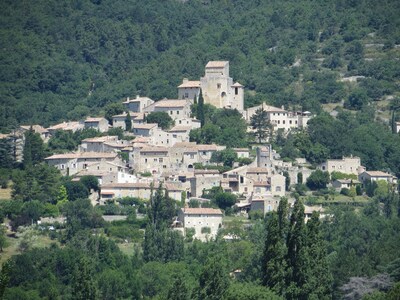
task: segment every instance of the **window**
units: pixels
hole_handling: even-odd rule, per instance
[[[65,165],[63,164],[61,164],[61,169],[65,169]]]
[[[145,163],[147,163],[147,157],[145,160]]]
[[[190,154],[190,158],[193,159],[194,159],[194,154]]]
[[[285,120],[283,120],[282,123],[285,124]]]
[[[180,110],[176,111],[176,114],[179,115],[179,111]]]
[[[280,120],[278,120],[277,123],[280,124]]]
[[[291,121],[290,119],[289,124],[292,124],[292,120]]]
[[[276,187],[276,192],[280,192],[281,191],[281,187],[279,186]]]
[[[162,163],[163,162],[163,158],[159,158],[159,162]]]
[[[170,111],[170,115],[174,114],[173,113],[173,111]]]
[[[238,95],[238,87],[235,87],[235,95]]]
[[[189,97],[189,94],[187,93],[186,92],[184,97],[187,98]]]
[[[157,162],[157,158],[154,158],[154,162]]]
[[[218,90],[219,89],[221,88],[221,84],[219,82],[217,85]]]

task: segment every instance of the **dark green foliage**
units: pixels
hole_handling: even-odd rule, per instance
[[[132,120],[129,112],[128,111],[125,121],[125,130],[129,132],[131,131],[132,127]]]
[[[275,294],[270,290],[264,287],[251,283],[243,283],[235,282],[230,285],[224,298],[224,299],[229,300],[277,300],[282,298]]]
[[[297,184],[303,184],[303,175],[300,171],[297,175]]]
[[[98,178],[92,175],[84,175],[86,176],[82,176],[79,181],[80,182],[90,191],[90,190],[99,191],[99,183]],[[81,197],[84,198],[86,197]]]
[[[11,140],[9,139],[0,139],[0,168],[4,168],[8,169],[13,167],[15,163],[14,157],[13,154],[13,144]]]
[[[229,148],[223,150],[214,152],[212,154],[210,162],[223,163],[223,165],[228,167],[232,167],[234,162],[237,158],[237,154],[233,149]]]
[[[222,257],[211,257],[204,266],[199,278],[199,289],[198,298],[204,300],[216,300],[223,299],[229,287],[229,277],[228,272],[226,268],[223,263]]]
[[[324,189],[330,181],[330,179],[329,172],[325,172],[320,170],[315,170],[317,171],[312,172],[310,176],[307,179],[307,185],[311,190]]]
[[[81,258],[76,265],[72,277],[72,286],[74,298],[80,300],[93,300],[98,299],[98,292],[93,279],[94,272],[93,268],[90,264],[89,260],[86,258]]]
[[[199,98],[198,101],[196,111],[196,117],[200,122],[202,128],[205,124],[205,118],[204,103],[204,99],[202,94],[202,90],[200,90]]]
[[[174,123],[173,119],[169,116],[167,112],[152,112],[146,116],[146,122],[149,123],[157,123],[159,127],[160,127],[164,130],[169,129]]]
[[[39,134],[34,132],[32,128],[26,132],[25,132],[24,136],[25,142],[24,140],[23,157],[23,162],[24,168],[28,168],[36,165],[42,162],[45,156],[44,145],[42,140]]]
[[[64,183],[64,185],[67,191],[69,201],[74,201],[78,199],[86,199],[89,195],[89,190],[86,186],[85,184],[80,181],[68,181]]]
[[[35,200],[39,200],[43,202],[55,202],[59,190],[61,175],[58,170],[45,164],[40,164],[27,170],[14,170],[11,176],[13,182],[12,191],[12,195],[13,199],[19,199],[24,201]]]
[[[223,193],[217,193],[215,197],[215,202],[220,209],[226,210],[227,208],[231,207],[235,204],[237,200],[237,196],[233,194],[229,193],[221,192]]]
[[[256,110],[255,114],[251,117],[250,124],[255,131],[254,134],[257,139],[259,143],[266,140],[267,137],[272,134],[273,127],[269,120],[267,118],[267,112],[262,108]]]
[[[199,143],[210,144],[215,143],[229,147],[246,147],[248,142],[246,134],[247,124],[242,118],[241,114],[236,110],[226,109],[218,109],[205,113],[205,118],[211,122],[206,121],[206,124],[200,129],[192,130],[190,134],[190,140]],[[206,104],[205,108],[209,106]]]
[[[123,113],[124,109],[124,107],[122,103],[110,103],[106,105],[104,109],[105,111],[104,117],[105,115],[105,117],[112,126],[112,118],[114,115],[118,115]]]

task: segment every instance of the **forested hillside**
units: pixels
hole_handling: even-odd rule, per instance
[[[98,113],[105,105],[136,94],[146,95],[156,100],[165,97],[177,97],[176,87],[184,77],[196,79],[203,75],[204,67],[208,60],[230,60],[231,76],[246,86],[246,106],[265,101],[277,105],[301,105],[303,109],[319,112],[323,103],[344,101],[345,108],[358,109],[375,100],[380,100],[383,96],[396,94],[400,74],[399,49],[395,44],[400,44],[400,1],[393,1],[327,1],[267,1],[201,0],[185,1],[93,0],[57,1],[53,0],[23,1],[3,0],[0,4],[1,40],[0,65],[1,86],[0,95],[0,130],[5,131],[18,124],[37,123],[47,125],[66,119],[78,119],[85,115]],[[337,79],[350,75],[365,76],[358,84],[346,84]]]

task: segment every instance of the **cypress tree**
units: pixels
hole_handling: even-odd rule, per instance
[[[125,121],[125,130],[129,132],[130,130],[131,132],[132,126],[132,120],[129,112],[128,111]]]
[[[41,162],[45,156],[44,151],[44,147],[43,142],[39,134],[34,132],[32,128],[32,126],[24,135],[25,139],[23,153],[23,163],[25,168],[28,168]]]
[[[200,90],[200,91],[197,108],[197,113],[196,118],[200,121],[201,125],[201,127],[203,127],[205,123],[204,106],[204,99],[202,94],[202,90]]]
[[[90,265],[88,259],[84,258],[81,258],[75,267],[73,275],[73,291],[74,299],[81,300],[93,300],[98,299],[98,295],[95,283],[92,274]]]

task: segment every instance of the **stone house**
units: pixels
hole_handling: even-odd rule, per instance
[[[122,102],[125,107],[126,111],[128,111],[134,113],[139,113],[143,112],[145,108],[153,104],[154,102],[153,100],[147,97],[141,97],[138,95],[135,97],[137,98],[131,99],[128,97],[127,97],[126,101]]]
[[[92,128],[99,131],[100,132],[107,132],[110,126],[109,127],[108,121],[104,118],[96,118],[88,117],[84,122],[84,127],[85,129]]]
[[[49,157],[45,158],[45,160],[49,165],[59,169],[64,176],[70,176],[74,175],[82,170],[87,169],[89,165],[97,163],[101,161],[115,162],[118,164],[122,164],[119,158],[117,153],[95,152],[79,152],[77,153],[56,154]]]
[[[347,174],[353,174],[358,175],[360,171],[363,171],[361,164],[360,158],[351,156],[349,157],[344,157],[341,159],[329,159],[325,162],[321,164],[318,168],[319,169],[323,171],[327,171],[330,173],[334,171],[335,171]]]
[[[54,135],[55,131],[59,130],[76,132],[76,131],[84,129],[84,127],[85,127],[83,122],[73,121],[69,122],[65,122],[54,125],[46,129],[51,133],[49,134]]]
[[[261,105],[249,108],[242,114],[247,122],[251,122],[251,117],[255,114],[258,109],[262,108],[266,113],[267,118],[273,126],[275,131],[281,129],[288,131],[292,129],[301,128],[306,128],[308,122],[312,117],[311,112],[294,112],[288,111],[283,108],[279,108],[262,103]]]
[[[383,180],[391,184],[397,184],[397,177],[394,176],[390,174],[380,171],[365,171],[358,175],[359,181],[365,184],[366,182]]]
[[[332,186],[338,191],[339,191],[344,188],[351,189],[349,188],[356,187],[357,185],[361,185],[361,182],[357,180],[345,179],[338,179],[332,182]]]
[[[193,177],[189,178],[190,184],[190,196],[195,197],[201,197],[203,190],[208,190],[214,187],[220,186],[221,178],[222,180],[221,176],[217,170],[194,170],[194,174]]]
[[[135,183],[122,183],[106,184],[102,186],[100,194],[100,203],[103,204],[107,200],[118,198],[129,197],[134,197],[149,200],[152,194],[159,187],[159,182],[154,184],[150,182],[137,182]],[[174,184],[165,183],[164,189],[168,192],[168,196],[176,201],[181,201],[181,190],[178,185]]]
[[[130,145],[130,142],[125,140],[120,140],[119,141],[118,136],[104,136],[100,137],[97,137],[84,139],[79,147],[80,151],[85,152],[117,152]]]
[[[181,85],[178,86],[178,99],[190,99],[194,100],[195,98],[198,99],[200,92],[200,85],[201,85],[200,81],[190,81],[186,78],[184,78]]]
[[[153,174],[160,174],[164,171],[168,171],[170,167],[170,158],[168,154],[168,148],[151,146],[147,146],[140,149],[134,150],[133,165],[135,172],[150,172]]]
[[[173,120],[185,118],[190,118],[191,112],[191,106],[193,102],[192,100],[184,99],[163,99],[156,102],[149,106],[145,107],[144,111],[149,113],[154,112],[166,112]]]
[[[178,214],[177,222],[186,230],[189,229],[194,229],[195,233],[193,237],[202,241],[209,240],[215,238],[218,232],[218,229],[222,227],[222,220],[223,214],[220,209],[206,208],[181,208]]]
[[[156,123],[147,123],[145,124],[133,124],[133,132],[134,134],[139,136],[150,137],[154,135],[154,133],[158,128],[158,124]]]

